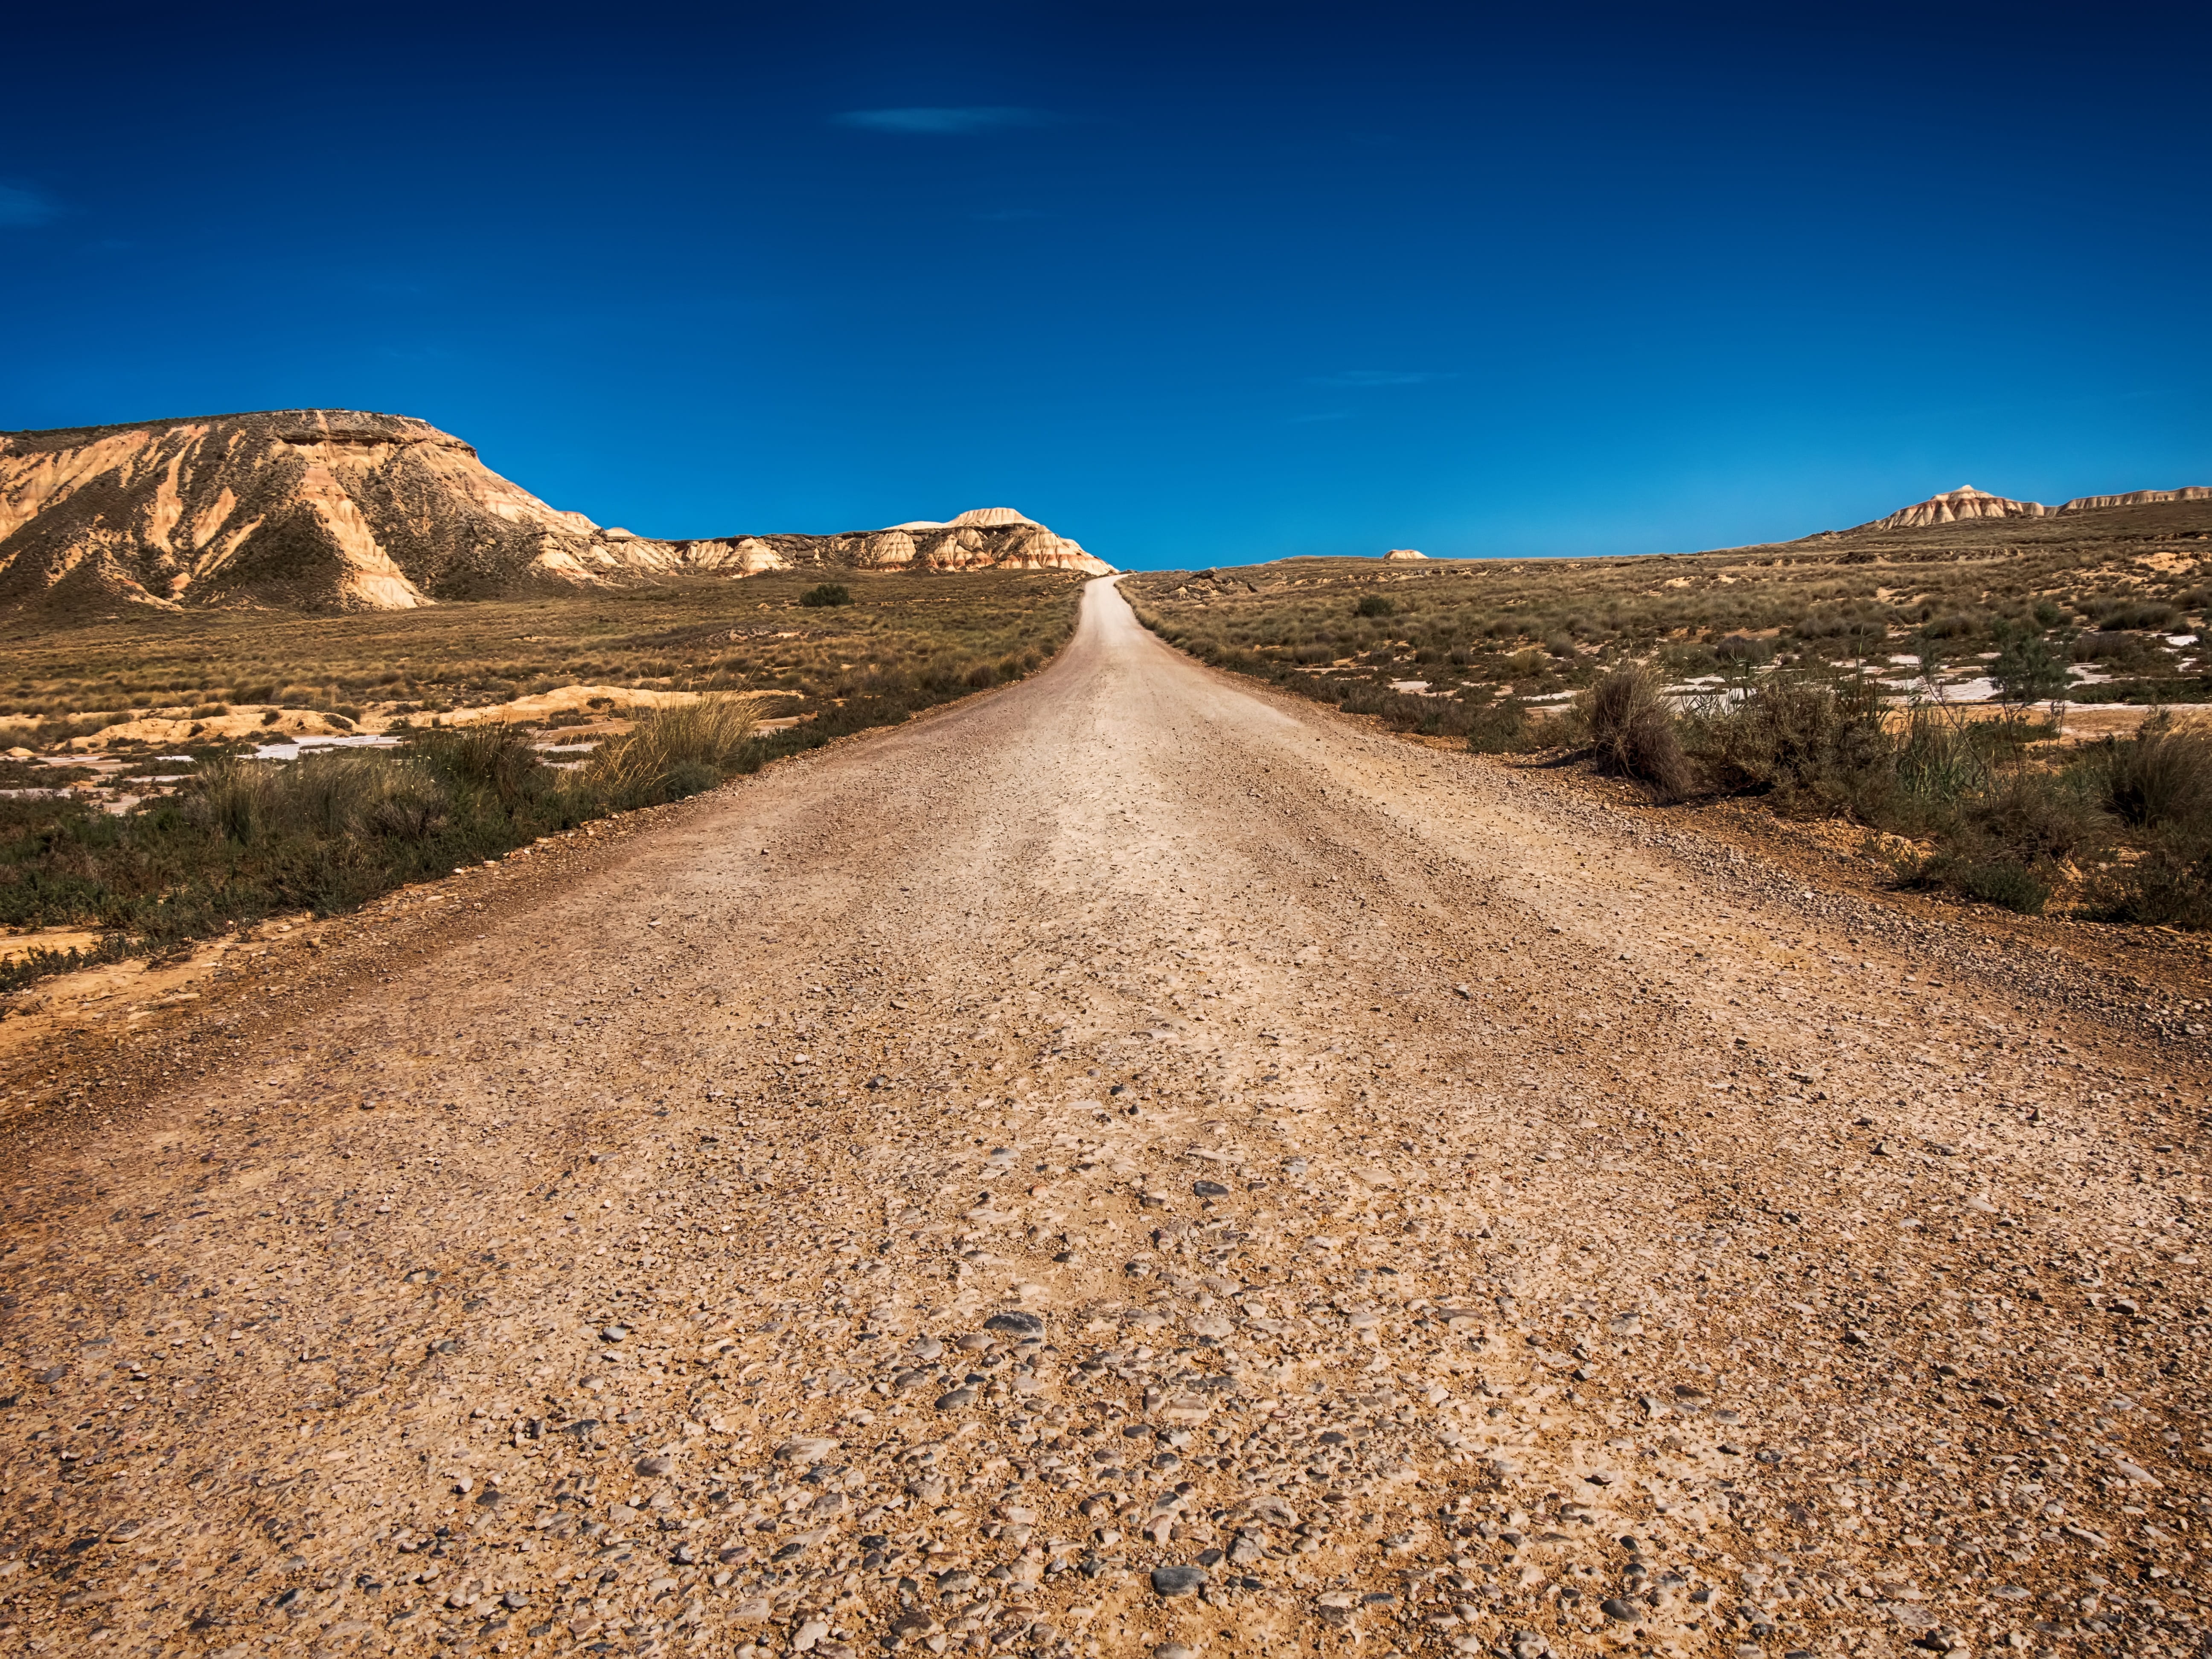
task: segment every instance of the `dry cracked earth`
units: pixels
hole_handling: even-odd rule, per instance
[[[0,1267],[0,1650],[176,1655],[436,1653],[1192,1656],[2204,1652],[2207,1294],[2201,1245],[2203,1042],[2037,957],[1787,881],[1558,777],[1407,744],[1212,674],[1152,641],[1103,582],[1063,659],[1022,686],[796,761],[613,835],[580,836],[386,904],[265,965],[94,1115],[15,1121]]]

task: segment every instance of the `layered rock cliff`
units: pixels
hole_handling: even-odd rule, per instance
[[[160,607],[238,603],[382,611],[541,587],[619,584],[686,574],[742,576],[765,570],[812,568],[945,570],[1059,568],[1107,574],[1112,567],[1009,507],[977,509],[950,520],[829,536],[781,534],[666,541],[600,527],[581,514],[557,510],[487,468],[471,445],[410,416],[312,409],[0,435],[0,605],[137,603]]]
[[[1868,531],[1913,527],[1983,520],[2044,517],[2112,507],[2212,498],[2212,488],[2188,487],[2174,489],[2143,489],[2124,494],[2077,497],[2053,508],[2036,501],[2012,500],[1966,486],[1911,505],[1856,528]]]
[[[2114,507],[2139,506],[2175,501],[2212,500],[2212,487],[2185,487],[2174,489],[2145,489],[2118,495],[2087,496],[2075,498],[2063,504],[2057,510],[2060,514]]]
[[[1969,485],[1905,507],[1858,528],[1878,529],[1911,527],[1978,520],[2045,516],[2050,510],[2039,503],[2014,500],[1985,493]]]

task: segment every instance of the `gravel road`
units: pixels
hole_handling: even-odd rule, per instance
[[[180,1654],[469,1652],[1191,1654],[2205,1652],[2208,1291],[2201,1257],[2203,1044],[2131,1024],[1992,950],[1923,948],[1866,906],[1798,889],[1565,777],[1397,741],[1206,671],[1151,639],[1103,581],[1063,659],[1032,680],[650,816],[393,900],[234,986],[135,1104],[50,1133],[15,1126],[0,1273],[0,1651]]]

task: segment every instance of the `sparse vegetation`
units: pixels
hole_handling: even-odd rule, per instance
[[[2063,893],[2084,914],[2178,926],[2212,926],[2212,740],[2154,719],[2137,737],[2069,748],[2036,714],[2049,701],[2182,704],[2212,700],[2212,665],[2193,637],[2211,600],[2191,578],[2212,533],[2212,502],[2183,502],[2065,519],[1998,521],[1853,535],[1716,554],[1627,560],[1499,561],[1405,568],[1369,560],[1297,560],[1225,573],[1139,574],[1123,585],[1146,624],[1199,658],[1414,734],[1456,738],[1484,753],[1572,752],[1669,800],[1753,795],[1785,817],[1843,817],[1923,848],[1899,860],[1899,879],[2033,914]],[[1953,701],[1972,681],[1998,705],[1969,713]]]
[[[836,707],[851,688],[879,675],[899,676],[936,701],[965,690],[970,673],[1036,653],[1049,658],[1072,630],[1083,578],[1064,572],[988,572],[946,576],[852,572],[839,580],[850,602],[824,608],[801,602],[817,584],[810,572],[696,580],[646,589],[477,602],[345,616],[206,611],[175,615],[134,610],[73,627],[21,617],[0,622],[0,744],[45,748],[154,710],[180,718],[276,703],[374,726],[395,714],[425,727],[453,710],[506,702],[531,691],[583,684],[643,690],[778,694],[765,714],[808,716]]]
[[[191,676],[256,691],[322,684],[327,708],[349,680],[408,694],[421,710],[396,728],[398,746],[325,751],[279,762],[201,746],[183,784],[119,815],[68,795],[0,797],[0,926],[104,929],[96,960],[160,947],[284,911],[340,912],[399,885],[500,854],[606,812],[676,800],[792,754],[1024,675],[1047,662],[1073,630],[1082,578],[1058,573],[981,573],[946,579],[856,576],[850,602],[827,627],[799,625],[798,584],[775,577],[605,598],[456,606],[337,620],[203,614],[96,626],[11,647],[21,684],[88,688]],[[453,728],[434,721],[462,699],[502,700],[535,680],[637,684],[704,693],[699,701],[651,710],[575,767],[550,765],[524,726],[487,721]],[[33,951],[0,977],[0,989],[81,964],[67,952]],[[62,787],[88,775],[5,762],[13,783]],[[791,723],[763,729],[763,704]]]

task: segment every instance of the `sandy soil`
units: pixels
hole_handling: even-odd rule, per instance
[[[1796,873],[1560,777],[1395,741],[1202,670],[1149,638],[1103,582],[1063,659],[1024,684],[380,905],[303,943],[264,939],[198,981],[205,1001],[125,1035],[93,1023],[8,1077],[0,1644],[11,1652],[771,1652],[1272,1653],[2199,1652],[2207,1489],[2202,982],[2154,985]]]

